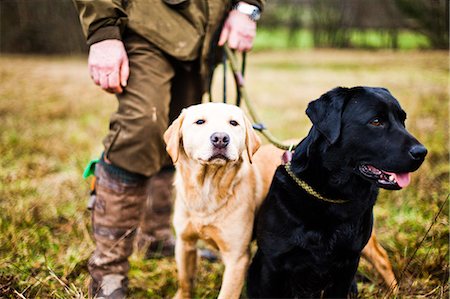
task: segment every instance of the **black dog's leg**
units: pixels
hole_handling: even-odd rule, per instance
[[[354,278],[351,285],[349,295],[351,299],[355,299],[358,298],[358,290],[356,278]]]
[[[283,277],[280,273],[276,273],[270,269],[259,249],[253,259],[248,272],[247,283],[247,292],[248,298],[291,298],[293,294],[288,294],[286,288],[286,282]]]
[[[248,271],[247,278],[247,294],[248,298],[259,298],[260,296],[259,292],[261,281],[260,283],[261,273],[261,264],[262,262],[260,256],[260,251],[258,250],[253,258]]]
[[[358,293],[356,283],[355,276],[359,262],[359,259],[356,259],[352,264],[347,267],[343,269],[342,268],[334,274],[333,281],[334,281],[333,285],[329,288],[325,290],[324,297],[327,298],[348,298],[349,295],[352,299],[357,297],[351,297]]]
[[[348,281],[345,283],[336,281],[334,285],[324,291],[323,298],[348,298],[350,294],[351,297],[351,291],[352,283],[348,283]]]

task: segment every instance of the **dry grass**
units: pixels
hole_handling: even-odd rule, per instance
[[[0,118],[1,122],[0,139],[0,297],[13,298],[81,298],[87,295],[87,283],[86,261],[93,247],[90,232],[89,214],[85,208],[89,184],[80,178],[85,163],[102,152],[101,141],[108,127],[108,117],[117,107],[114,97],[102,92],[89,81],[85,58],[64,58],[4,56],[0,58]],[[424,234],[449,190],[448,139],[448,60],[446,52],[387,52],[314,50],[316,51],[268,52],[255,53],[248,58],[247,80],[249,92],[261,116],[276,135],[282,138],[300,138],[306,134],[310,126],[304,111],[308,102],[335,86],[369,85],[386,87],[399,99],[408,114],[407,127],[431,150],[424,165],[414,176],[411,186],[400,192],[382,192],[375,210],[377,236],[387,250],[397,275],[404,269],[418,242]],[[402,281],[400,296],[405,298],[428,297],[439,298],[448,297],[448,207],[446,207],[406,271]],[[164,298],[173,295],[176,288],[174,259],[145,260],[133,255],[130,277],[132,298]],[[196,295],[200,298],[210,298],[217,294],[220,284],[222,265],[202,262]],[[387,291],[367,264],[362,263],[360,271],[365,276],[360,284],[361,296],[366,298],[381,297]],[[216,83],[215,94],[219,98],[220,83]]]

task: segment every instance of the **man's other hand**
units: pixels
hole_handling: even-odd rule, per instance
[[[125,86],[126,86],[129,75],[129,66],[128,57],[123,42],[115,39],[109,39],[90,45],[88,63],[90,75],[94,82],[107,92],[114,93],[122,93]]]
[[[231,10],[224,24],[219,40],[219,46],[223,46],[226,42],[231,49],[235,49],[241,52],[248,51],[252,49],[253,45],[253,41],[256,34],[256,22],[252,20],[246,15],[236,10]]]

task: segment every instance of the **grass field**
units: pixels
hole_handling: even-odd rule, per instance
[[[101,141],[108,127],[108,116],[118,107],[115,98],[101,91],[90,82],[84,57],[74,58],[0,56],[0,298],[82,298],[87,296],[87,277],[86,262],[94,246],[90,233],[90,216],[86,208],[88,196],[88,183],[81,178],[83,168],[90,159],[99,155],[102,150]],[[393,192],[382,191],[375,209],[377,235],[380,242],[387,250],[397,276],[401,277],[400,298],[448,298],[449,246],[448,202],[446,198],[449,191],[448,123],[448,54],[444,52],[336,51],[331,50],[258,52],[248,56],[247,79],[249,92],[267,126],[280,138],[303,138],[311,126],[304,112],[307,103],[333,87],[363,85],[387,87],[396,96],[408,113],[407,126],[429,149],[429,155],[420,170],[413,175],[412,184],[405,190]],[[172,296],[176,289],[176,272],[174,259],[145,260],[134,254],[130,276],[131,298],[164,298]],[[222,268],[221,264],[202,262],[197,283],[196,298],[213,298],[219,291]],[[363,261],[360,266],[361,280],[359,286],[362,298],[383,298],[387,291],[377,274]],[[405,268],[417,245],[434,219],[440,205],[446,201],[446,206],[409,265]],[[216,82],[215,93],[220,98],[220,83]]]

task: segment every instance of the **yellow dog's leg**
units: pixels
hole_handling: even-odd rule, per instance
[[[176,242],[175,253],[175,257],[177,265],[178,273],[179,287],[174,299],[184,299],[193,297],[193,293],[194,281],[196,272],[197,264],[197,251],[196,246],[197,238],[192,238],[186,239],[177,236]]]
[[[225,254],[222,256],[225,266],[225,270],[222,282],[222,286],[219,294],[218,299],[239,299],[244,283],[246,275],[250,260],[250,251],[249,249],[240,256],[236,256],[232,254]]]

